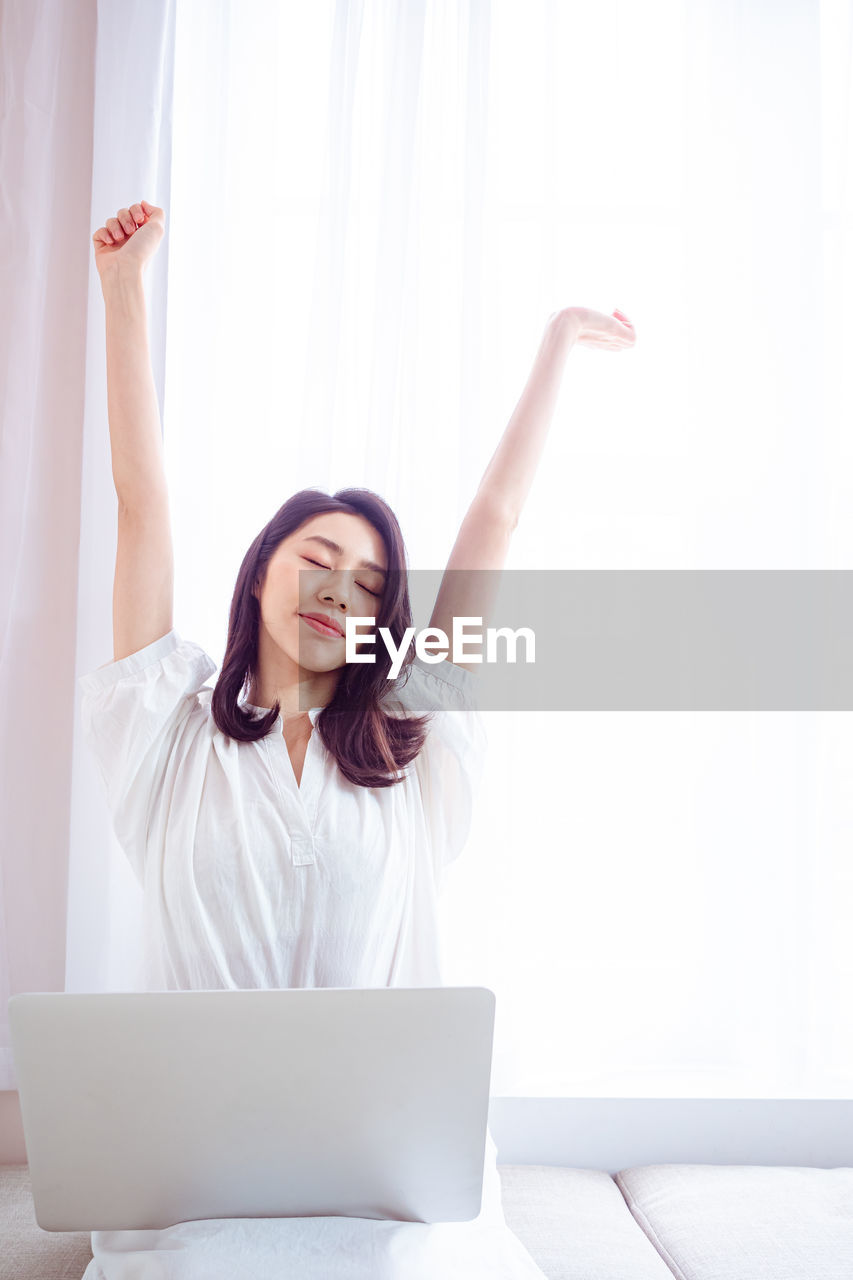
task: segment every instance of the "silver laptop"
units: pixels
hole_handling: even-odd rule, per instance
[[[470,1220],[480,1214],[496,996],[486,987],[441,987],[18,994],[7,1002],[36,1220],[45,1231],[148,1229],[208,1218],[337,1215],[425,1222]]]

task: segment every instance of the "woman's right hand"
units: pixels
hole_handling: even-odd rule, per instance
[[[159,245],[165,230],[164,210],[144,201],[119,210],[116,217],[106,219],[105,224],[94,233],[95,263],[102,280],[106,273],[118,270],[133,270],[141,272]]]

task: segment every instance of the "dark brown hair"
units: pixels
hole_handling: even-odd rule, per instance
[[[257,740],[269,733],[280,711],[279,702],[263,717],[239,705],[239,698],[257,672],[260,603],[253,591],[254,584],[264,582],[267,565],[280,543],[309,519],[324,513],[341,512],[363,516],[382,537],[387,557],[387,577],[375,624],[388,628],[398,649],[407,627],[412,625],[407,575],[407,556],[399,524],[391,508],[376,494],[365,488],[348,488],[331,495],[310,487],[291,496],[254,539],[243,560],[232,597],[226,651],[211,702],[213,718],[221,732],[241,742]],[[344,664],[333,698],[323,709],[314,726],[348,781],[364,787],[388,787],[402,780],[400,772],[418,755],[426,738],[431,715],[416,717],[389,716],[378,704],[390,686],[388,678],[392,660],[387,645],[375,645],[376,662]],[[408,648],[396,681],[405,683],[414,653]]]

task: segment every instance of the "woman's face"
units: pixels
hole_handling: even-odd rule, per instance
[[[337,669],[346,663],[345,621],[348,616],[377,618],[387,569],[387,558],[381,536],[373,526],[361,516],[337,512],[314,516],[280,543],[267,565],[264,583],[253,591],[260,601],[260,627],[275,646],[305,670],[323,672]],[[312,625],[304,615],[313,614],[332,620],[339,632]],[[375,652],[375,647],[366,646],[363,652]]]

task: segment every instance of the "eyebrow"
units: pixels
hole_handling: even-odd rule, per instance
[[[344,555],[343,548],[333,541],[325,537],[318,535],[310,535],[303,540],[306,541],[318,542],[337,555]],[[359,567],[375,571],[385,577],[387,572],[379,565],[373,562],[367,561],[361,561]]]

